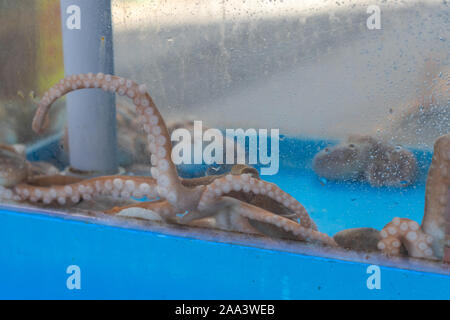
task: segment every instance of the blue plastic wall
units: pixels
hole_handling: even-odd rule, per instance
[[[381,267],[381,289],[367,289],[367,264],[349,262],[237,245],[190,239],[144,231],[139,231],[64,219],[38,214],[32,214],[0,210],[0,298],[27,298],[89,299],[93,298],[202,299],[371,299],[445,299],[450,297],[450,276],[431,273],[425,273],[385,267]],[[78,265],[81,270],[81,290],[68,290],[66,284],[69,275],[66,271],[69,265]]]

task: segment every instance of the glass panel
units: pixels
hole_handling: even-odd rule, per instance
[[[448,240],[450,203],[449,182],[450,163],[449,10],[445,1],[287,1],[132,1],[112,0],[112,19],[115,78],[89,70],[70,76],[45,93],[64,76],[61,11],[64,29],[70,24],[77,30],[76,9],[61,8],[56,1],[41,0],[25,5],[13,0],[0,2],[0,54],[4,63],[0,67],[0,122],[2,203],[87,215],[108,213],[100,218],[122,222],[143,220],[165,225],[183,224],[196,228],[224,229],[232,239],[237,231],[263,237],[298,241],[298,246],[314,242],[314,248],[331,247],[334,256],[348,257],[348,251],[369,254],[371,258],[402,256],[430,260],[441,269]],[[68,129],[64,95],[70,91],[87,88],[116,92],[118,168],[117,176],[76,167],[68,154],[81,151],[69,145],[69,136],[93,128]],[[104,62],[108,38],[98,36],[99,65]],[[32,131],[31,122],[37,110],[34,129],[42,129],[41,136]],[[94,111],[83,116],[101,119],[102,114]],[[42,115],[54,100],[48,120]],[[81,158],[94,157],[93,153],[80,153]]]

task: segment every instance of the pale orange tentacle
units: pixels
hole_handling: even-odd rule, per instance
[[[117,197],[128,198],[132,196],[139,198],[145,197],[150,198],[157,198],[156,183],[154,179],[146,177],[118,176],[104,176],[95,178],[83,180],[79,182],[63,185],[38,186],[27,184],[19,184],[14,189],[15,194],[19,196],[22,201],[40,202],[41,201],[45,204],[56,202],[62,205],[69,203],[77,204],[81,199],[90,200],[99,195],[107,195]]]
[[[264,195],[282,204],[287,208],[293,211],[299,217],[301,225],[306,228],[311,228],[314,230],[318,230],[314,222],[310,217],[304,207],[293,197],[282,190],[276,185],[262,180],[256,179],[247,174],[241,175],[229,175],[215,180],[209,185],[207,187],[200,200],[198,209],[201,211],[208,206],[208,203],[232,191],[237,191]]]
[[[40,102],[33,121],[32,128],[37,132],[41,132],[50,107],[55,100],[72,91],[91,88],[99,88],[103,90],[128,96],[132,100],[136,107],[136,111],[147,135],[149,146],[151,153],[151,162],[154,167],[151,170],[152,175],[157,181],[158,188],[157,189],[159,195],[167,200],[175,206],[182,206],[185,202],[189,202],[189,199],[185,199],[188,192],[182,185],[179,178],[174,164],[171,159],[171,154],[172,146],[168,131],[164,121],[158,109],[150,96],[147,92],[145,85],[139,85],[131,80],[111,75],[104,75],[103,73],[95,74],[90,73],[69,76],[62,80],[48,91],[44,95]]]
[[[378,248],[384,253],[391,256],[400,256],[402,244],[407,251],[409,256],[419,258],[433,258],[434,256],[431,246],[433,241],[433,237],[423,232],[417,222],[406,218],[400,218],[396,217],[381,230],[380,234],[382,239],[378,244]]]

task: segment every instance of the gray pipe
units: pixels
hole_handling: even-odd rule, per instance
[[[69,137],[69,156],[71,169],[96,174],[113,174],[118,172],[115,99],[113,94],[103,92],[99,89],[88,89],[67,94],[68,133]],[[63,43],[65,74],[67,75],[90,72],[95,73],[101,72],[110,74],[114,73],[111,14],[111,0],[60,0],[63,36]]]

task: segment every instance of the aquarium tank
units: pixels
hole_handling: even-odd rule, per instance
[[[180,284],[198,271],[198,265],[188,261],[191,254],[212,268],[236,261],[236,279],[247,279],[251,268],[261,266],[253,290],[272,293],[255,297],[294,298],[291,281],[295,258],[309,268],[314,289],[304,289],[311,297],[326,292],[319,270],[307,261],[331,261],[349,275],[355,264],[365,264],[361,285],[366,290],[380,288],[375,274],[384,268],[420,274],[422,288],[448,286],[434,291],[450,298],[450,12],[450,4],[444,0],[301,0],[163,0],[41,0],[31,1],[0,0],[0,240],[0,259],[8,291],[28,269],[41,270],[47,283],[57,282],[45,269],[63,279],[84,269],[93,278],[102,279],[98,267],[105,261],[116,266],[109,272],[119,278],[126,272],[131,279],[127,290],[145,296],[139,285],[148,270],[162,272],[161,279],[151,279],[153,288],[162,288],[166,280],[174,286],[160,297],[214,298],[229,289],[225,283],[217,283],[204,292],[200,288],[186,289]],[[67,297],[61,290],[29,288],[22,292],[0,291],[0,297]],[[276,268],[276,289],[271,291],[270,273]],[[264,256],[238,255],[248,248]],[[253,297],[241,292],[227,298]],[[169,266],[153,266],[161,260]]]

